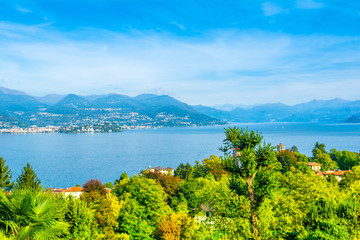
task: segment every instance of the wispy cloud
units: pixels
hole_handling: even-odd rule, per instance
[[[27,8],[22,7],[19,5],[17,5],[16,7],[16,11],[17,10],[21,12],[27,13],[31,13],[33,11]]]
[[[171,21],[171,25],[172,24],[176,26],[182,30],[185,30],[186,28],[184,25],[180,24],[175,21]]]
[[[274,3],[270,2],[264,2],[262,5],[262,9],[264,13],[265,16],[271,16],[279,14],[283,12],[284,10],[279,6]]]
[[[324,7],[324,4],[319,2],[316,2],[312,0],[298,0],[296,3],[297,8],[306,9],[315,9]]]
[[[167,33],[155,33],[137,32],[122,34],[94,29],[79,33],[60,33],[47,26],[22,26],[3,23],[0,27],[0,34],[6,32],[6,36],[0,39],[0,79],[4,79],[4,85],[38,95],[49,93],[67,93],[72,92],[80,94],[103,93],[118,91],[123,94],[136,95],[141,93],[158,91],[172,94],[189,103],[195,104],[236,103],[257,103],[273,101],[283,101],[287,103],[294,103],[315,98],[329,98],[334,97],[357,98],[359,93],[360,59],[354,52],[360,50],[359,37],[338,37],[322,35],[303,36],[257,31],[249,31],[245,32],[233,30],[214,31],[203,37],[180,38]],[[81,38],[82,34],[89,36],[85,39]]]

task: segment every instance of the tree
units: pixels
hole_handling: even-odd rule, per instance
[[[60,221],[58,220],[62,215],[61,211],[53,195],[49,193],[45,193],[39,189],[29,188],[27,189],[15,189],[11,194],[6,195],[0,190],[0,229],[5,230],[5,234],[12,236],[19,240],[38,239],[57,239],[66,232],[69,226],[66,222]]]
[[[129,178],[126,172],[123,172],[120,176],[120,178],[115,180],[114,184],[116,185],[117,184],[121,181],[125,179],[129,179]]]
[[[174,213],[167,215],[163,216],[161,220],[157,223],[155,232],[154,233],[155,239],[177,240],[184,239],[194,239],[192,238],[192,234],[194,231],[195,227],[194,220],[187,215],[188,214],[180,213]]]
[[[215,194],[214,190],[217,183],[213,177],[211,179],[208,177],[206,178],[198,178],[192,179],[188,181],[182,181],[179,185],[179,199],[187,203],[189,209],[193,210],[193,214],[198,212],[201,211],[201,204],[208,204],[212,195]]]
[[[192,178],[194,178],[205,177],[207,173],[206,174],[205,166],[198,161],[196,161],[194,166],[192,168]]]
[[[148,172],[144,174],[144,176],[150,179],[154,179],[157,183],[157,184],[161,185],[168,197],[170,198],[174,196],[178,193],[179,184],[182,180],[176,176],[168,175],[156,172]]]
[[[186,174],[185,169],[185,165],[182,163],[181,162],[174,172],[174,174],[177,178],[178,177],[182,179],[185,179]]]
[[[332,160],[336,161],[340,169],[345,170],[350,170],[351,168],[360,164],[360,154],[359,154],[355,152],[351,152],[346,150],[340,151],[335,150],[337,149],[331,149],[330,152],[330,156]]]
[[[293,153],[297,152],[298,153],[299,152],[297,146],[293,145],[290,149],[290,151],[294,152]]]
[[[99,232],[97,238],[102,239],[119,239],[119,237],[114,230],[117,225],[117,221],[119,214],[120,206],[119,201],[116,196],[107,193],[105,187],[100,180],[96,179],[89,179],[83,186],[83,192],[80,197],[83,201],[87,202],[89,207],[94,211],[94,216]]]
[[[318,163],[322,164],[321,169],[322,171],[326,171],[330,169],[334,169],[337,168],[337,163],[331,159],[329,154],[327,153],[325,149],[325,145],[318,142],[316,142],[314,147],[312,151],[313,155],[313,161]]]
[[[329,154],[325,152],[326,153],[318,151],[314,157],[313,160],[315,162],[322,164],[321,169],[322,171],[326,171],[330,169],[336,169],[337,167],[337,166],[336,162],[331,159]]]
[[[282,165],[282,172],[284,172],[289,171],[291,167],[293,167],[295,168],[297,164],[297,159],[294,153],[291,151],[287,149],[286,150],[278,152],[277,155],[277,159]]]
[[[22,171],[22,172],[17,179],[15,184],[15,188],[19,189],[24,188],[31,188],[36,189],[40,188],[41,180],[36,176],[35,172],[32,168],[28,162],[27,164]]]
[[[101,239],[107,239],[112,240],[119,239],[119,236],[115,233],[114,229],[118,226],[118,222],[117,222],[119,215],[120,207],[121,207],[118,199],[115,195],[109,194],[104,198],[102,198],[98,205],[96,209],[95,216],[96,221],[98,225],[98,228],[103,232],[101,235]]]
[[[108,188],[112,189],[114,185],[113,184],[112,182],[107,182],[109,183],[105,183],[104,185],[107,189]]]
[[[64,213],[63,219],[70,224],[69,231],[67,235],[67,239],[95,239],[96,234],[98,229],[97,227],[96,220],[94,216],[94,211],[89,207],[87,203],[81,200],[70,195],[69,197],[65,198],[61,198],[62,204],[64,206],[63,215]]]
[[[2,158],[0,156],[0,189],[7,190],[5,191],[10,191],[13,187],[14,183],[11,181],[12,175],[11,171],[7,165],[5,163],[7,162]]]
[[[319,198],[321,199],[314,200],[311,205],[304,222],[305,227],[309,230],[309,235],[307,239],[343,239],[341,240],[351,239],[346,224],[337,214],[337,207],[336,203],[327,198]]]
[[[225,171],[225,167],[222,163],[220,158],[214,155],[212,155],[208,158],[203,159],[203,163],[205,175],[210,174],[212,174],[215,178],[216,180],[220,180],[223,174],[228,174],[226,170]]]
[[[242,178],[245,182],[247,187],[247,194],[250,201],[251,214],[250,219],[252,230],[253,238],[258,238],[259,234],[259,230],[257,224],[258,220],[256,212],[256,192],[254,192],[254,179],[259,171],[272,167],[277,162],[273,147],[269,144],[260,145],[263,138],[262,135],[257,132],[251,131],[247,128],[240,129],[236,127],[224,129],[226,138],[223,140],[224,145],[223,149],[230,149],[237,148],[241,155],[234,157],[229,157],[224,160],[227,167],[227,170],[233,174],[235,178],[238,177]],[[241,179],[236,181],[241,182]]]
[[[106,196],[106,192],[105,187],[101,182],[100,180],[96,179],[91,179],[87,181],[86,181],[84,185],[83,186],[83,192],[81,195],[81,199],[88,203],[92,203],[92,202],[96,203],[100,201],[100,198],[104,198]]]
[[[340,186],[343,188],[350,188],[352,185],[360,180],[360,166],[355,166],[354,168],[353,166],[352,172],[349,172],[345,173],[343,178],[340,183]]]
[[[166,194],[160,185],[156,184],[155,180],[133,176],[129,180],[120,182],[111,193],[114,194],[119,198],[121,207],[118,221],[119,223],[119,228],[120,232],[129,234],[132,239],[150,239],[150,236],[155,229],[156,222],[160,221],[160,217],[168,213],[170,209],[166,202]]]
[[[182,162],[177,168],[174,173],[175,176],[185,180],[188,180],[192,178],[193,170],[192,166],[188,163],[185,166]]]
[[[304,154],[302,154],[298,152],[293,152],[295,156],[296,157],[298,162],[302,162],[306,163],[310,161],[308,160],[311,159]]]
[[[314,158],[318,153],[327,153],[325,149],[325,144],[324,144],[317,142],[316,142],[314,147],[312,151],[313,155]]]

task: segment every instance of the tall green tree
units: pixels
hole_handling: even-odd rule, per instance
[[[129,178],[126,172],[123,172],[120,176],[118,180],[117,178],[114,182],[114,186],[115,185],[119,184],[119,182],[125,179],[129,179]]]
[[[287,149],[286,150],[278,152],[277,155],[277,159],[282,165],[282,172],[284,172],[288,171],[292,168],[296,169],[295,168],[297,164],[297,159],[294,153],[291,151]]]
[[[240,155],[233,158],[231,157],[225,159],[225,163],[228,171],[232,173],[234,177],[239,177],[238,181],[240,185],[242,180],[246,182],[246,189],[247,195],[250,201],[251,213],[250,220],[252,227],[252,234],[254,239],[259,239],[258,219],[256,210],[256,193],[254,190],[254,180],[258,172],[270,168],[277,163],[274,148],[269,144],[260,144],[263,138],[262,135],[255,131],[251,131],[247,128],[240,129],[236,127],[225,129],[225,138],[223,141],[224,147],[221,149],[229,149],[236,148],[240,153]]]
[[[0,156],[0,189],[7,190],[5,191],[10,191],[13,187],[14,183],[11,181],[12,175],[11,171],[7,165],[6,166],[6,161],[2,158]]]
[[[330,156],[325,149],[325,145],[318,142],[316,142],[314,147],[312,151],[313,155],[313,157],[312,161],[315,162],[322,164],[321,169],[323,171],[327,171],[330,169],[334,169],[338,167],[336,162],[331,159]]]
[[[66,239],[95,239],[96,233],[98,229],[96,223],[94,215],[94,211],[89,207],[87,203],[78,198],[76,198],[70,195],[71,196],[65,197],[60,199],[64,207],[63,214],[65,215],[61,218],[70,224],[70,227],[66,237]]]
[[[330,156],[332,160],[336,161],[340,169],[345,170],[350,170],[351,168],[360,164],[360,155],[359,153],[347,151],[348,150],[339,151],[335,149],[331,149],[330,152]]]
[[[16,180],[15,187],[15,188],[19,189],[24,188],[31,188],[36,189],[40,188],[41,181],[37,176],[35,172],[28,162],[27,165],[23,168],[22,172],[18,177]]]
[[[182,179],[189,180],[191,179],[193,174],[193,169],[192,167],[188,162],[185,166],[182,162],[177,168],[174,173],[175,176],[180,178]]]
[[[299,152],[297,146],[293,145],[290,149],[293,153],[296,152],[298,153]]]
[[[327,153],[325,149],[326,145],[325,147],[325,144],[317,142],[316,142],[312,151],[313,155],[314,158],[318,153]]]
[[[119,220],[118,218],[120,232],[130,235],[131,239],[151,239],[150,236],[155,229],[156,222],[160,220],[161,216],[166,214],[171,211],[169,207],[166,203],[166,195],[162,187],[155,182],[155,180],[146,178],[133,176],[128,180],[124,180],[119,183],[111,193],[114,194],[120,199],[120,203],[123,207],[120,209]]]

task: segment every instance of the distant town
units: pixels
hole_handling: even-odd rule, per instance
[[[72,94],[64,96],[59,96],[54,100],[52,95],[45,97],[34,97],[20,91],[0,87],[0,133],[46,133],[59,132],[63,133],[106,132],[120,132],[126,129],[137,129],[188,126],[200,126],[225,124],[225,121],[214,118],[195,110],[190,106],[169,96],[163,95],[143,94],[133,97],[117,94],[113,94],[90,96],[80,96]]]
[[[134,127],[126,126],[121,127],[115,124],[111,123],[104,123],[102,124],[87,125],[81,126],[76,125],[64,126],[53,126],[49,125],[45,127],[32,126],[28,127],[23,127],[4,125],[6,126],[0,124],[0,133],[20,134],[33,133],[102,133],[109,132],[107,133],[117,132],[121,132],[126,129],[141,129],[150,128],[147,126],[132,126]]]

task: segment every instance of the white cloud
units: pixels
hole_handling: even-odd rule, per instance
[[[273,3],[269,2],[264,2],[262,5],[262,9],[264,13],[265,16],[271,16],[279,14],[283,12],[284,10],[280,7]]]
[[[306,9],[315,9],[324,7],[324,4],[319,2],[316,2],[312,0],[298,0],[296,3],[297,8]]]
[[[21,12],[27,13],[31,13],[32,11],[32,10],[22,7],[19,5],[16,6],[16,10],[17,10]]]
[[[283,101],[287,103],[295,103],[312,98],[328,98],[332,97],[355,98],[359,96],[360,82],[360,54],[354,54],[354,49],[359,49],[359,37],[338,37],[317,35],[311,36],[296,36],[263,32],[247,32],[227,31],[210,33],[206,39],[199,37],[180,39],[168,34],[154,33],[135,33],[126,35],[96,30],[88,32],[64,34],[50,30],[48,26],[26,27],[0,24],[0,32],[7,32],[7,37],[0,38],[0,79],[5,79],[3,85],[38,95],[50,93],[68,93],[87,94],[116,92],[133,96],[145,92],[170,93],[191,104],[205,104],[209,105],[229,102],[249,104],[273,101]],[[355,44],[357,48],[345,48],[346,44]]]
[[[186,28],[184,25],[180,24],[175,21],[171,21],[171,25],[172,24],[176,26],[182,30],[185,30]]]

